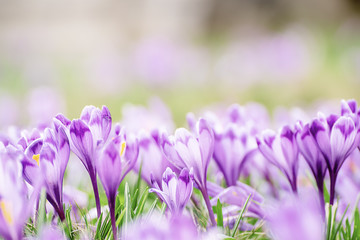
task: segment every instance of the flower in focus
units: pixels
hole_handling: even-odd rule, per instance
[[[117,190],[121,182],[125,176],[133,167],[138,157],[139,150],[137,140],[133,137],[128,137],[124,134],[121,134],[117,137],[116,137],[106,144],[103,148],[96,163],[96,167],[98,171],[98,174],[105,191],[108,200],[113,231],[114,237],[116,240],[116,235],[117,233],[115,223],[115,205]]]
[[[214,135],[212,130],[208,125],[206,120],[200,119],[197,123],[197,131],[195,135],[183,128],[176,129],[174,136],[166,136],[164,133],[162,140],[162,148],[169,161],[181,170],[185,168],[189,169],[193,168],[194,174],[194,180],[197,186],[202,193],[209,212],[210,219],[212,224],[216,225],[215,217],[211,208],[207,191],[206,181],[207,177],[207,169],[213,153],[214,147]]]
[[[325,162],[329,171],[330,179],[330,204],[334,204],[335,194],[335,185],[338,173],[343,164],[349,155],[359,146],[360,140],[360,128],[357,126],[352,117],[348,116],[344,116],[330,115],[327,117],[319,113],[319,117],[313,120],[311,124],[310,131],[316,141],[317,145],[325,160]]]
[[[314,176],[318,190],[319,194],[319,198],[323,217],[325,217],[325,205],[323,192],[325,173],[326,175],[326,163],[324,158],[318,147],[315,139],[310,130],[312,126],[312,123],[308,123],[304,127],[300,121],[296,126],[297,130],[296,135],[296,139],[300,153],[301,153],[311,170],[311,171]]]
[[[58,214],[62,222],[65,218],[63,207],[63,180],[68,161],[69,161],[70,151],[69,141],[64,129],[60,126],[53,128],[46,128],[44,132],[44,137],[33,141],[25,150],[25,157],[22,162],[24,179],[30,184],[34,186],[38,182],[42,182],[46,188],[47,198]]]
[[[141,175],[144,180],[150,185],[152,185],[152,182],[155,181],[157,185],[161,185],[162,181],[162,176],[165,170],[169,167],[174,171],[177,170],[166,157],[161,149],[160,142],[160,130],[154,130],[149,134],[145,132],[141,132],[139,135],[139,160],[136,164],[134,168],[138,173],[141,167]]]
[[[108,138],[111,130],[112,120],[109,109],[104,105],[101,110],[93,106],[86,106],[83,110],[79,119],[69,120],[60,114],[55,117],[59,121],[55,124],[61,124],[67,128],[67,133],[69,137],[71,150],[77,155],[84,165],[89,174],[94,192],[98,216],[100,216],[101,210],[96,174],[97,175],[95,163],[97,156],[98,155],[102,145],[104,145]]]
[[[163,175],[161,189],[154,181],[155,188],[152,188],[148,191],[154,192],[166,203],[170,210],[173,215],[177,215],[181,214],[191,196],[193,188],[193,174],[187,168],[183,168],[178,178],[176,175],[170,168],[167,168]]]
[[[257,143],[260,151],[268,161],[277,167],[282,171],[285,175],[291,186],[293,192],[297,192],[297,182],[298,160],[298,149],[297,144],[295,138],[295,132],[288,126],[284,126],[279,133],[275,133],[274,131],[270,130],[265,130],[259,138],[257,138]]]

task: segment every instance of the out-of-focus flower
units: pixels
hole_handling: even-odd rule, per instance
[[[269,230],[269,235],[273,238],[279,240],[290,240],[288,239],[297,240],[315,240],[324,239],[325,235],[325,226],[320,213],[319,205],[312,194],[307,194],[309,195],[300,197],[296,195],[289,195],[288,197],[277,203],[268,210],[267,218],[265,218],[267,226]]]
[[[42,129],[46,127],[50,124],[53,117],[60,112],[64,112],[65,106],[64,100],[60,93],[56,89],[45,87],[39,87],[41,88],[36,88],[32,90],[29,94],[27,101],[27,108],[30,118],[31,122],[35,124]]]
[[[101,152],[98,156],[98,160],[96,162],[96,166],[98,173],[100,179],[105,191],[108,201],[112,225],[114,237],[115,240],[117,235],[115,220],[115,205],[117,190],[121,182],[125,176],[133,167],[138,157],[139,150],[137,140],[133,137],[128,137],[124,134],[120,134],[119,136],[113,139],[104,146]]]
[[[93,106],[86,106],[83,110],[79,119],[69,120],[61,114],[57,115],[56,118],[61,124],[67,128],[67,133],[69,137],[71,149],[79,158],[81,160],[89,174],[94,192],[98,216],[100,216],[101,210],[100,202],[97,184],[97,175],[95,162],[101,148],[107,140],[111,130],[112,120],[109,109],[104,105],[101,110]]]
[[[63,232],[58,228],[54,226],[44,226],[41,231],[37,237],[38,238],[34,238],[34,240],[36,239],[39,240],[45,240],[49,239],[56,240],[65,240],[66,238]],[[32,239],[31,237],[30,239]]]
[[[297,182],[298,160],[298,147],[295,138],[295,132],[288,126],[284,126],[279,133],[275,133],[275,132],[271,130],[267,130],[263,131],[262,135],[257,139],[258,146],[260,151],[268,161],[279,168],[285,175],[289,182],[293,191],[293,192],[297,192]]]
[[[360,130],[354,121],[350,116],[344,116],[330,115],[326,117],[320,113],[318,118],[314,119],[310,127],[310,131],[316,141],[317,145],[325,160],[330,176],[330,204],[334,204],[335,194],[335,186],[338,173],[345,160],[359,145],[360,141]]]
[[[173,216],[177,216],[177,215],[181,214],[191,196],[193,188],[193,174],[187,168],[183,168],[178,178],[176,175],[170,168],[167,168],[163,175],[161,189],[154,181],[155,188],[152,188],[148,191],[154,192],[166,203],[170,210]]]
[[[154,130],[150,134],[143,131],[139,134],[139,160],[136,164],[134,168],[138,173],[141,166],[141,175],[144,180],[150,185],[152,185],[152,181],[156,181],[156,184],[161,185],[162,181],[162,176],[165,170],[169,167],[173,170],[178,170],[169,162],[161,149],[160,142],[160,134],[161,134],[159,130]]]
[[[223,188],[213,183],[208,182],[210,197],[212,195],[211,204],[216,206],[218,198],[221,203],[226,203],[235,206],[239,207],[239,211],[244,205],[247,199],[250,195],[249,204],[248,202],[247,212],[248,216],[262,218],[264,214],[261,204],[264,202],[264,199],[256,190],[249,186],[238,181],[235,186],[231,186],[227,188]]]
[[[197,123],[197,129],[196,136],[191,133],[187,130],[183,128],[177,129],[174,136],[167,136],[164,134],[162,138],[162,148],[169,161],[171,161],[174,165],[180,169],[186,168],[189,169],[193,168],[194,174],[194,180],[197,186],[202,193],[209,212],[211,223],[216,226],[216,223],[213,212],[211,208],[206,185],[207,173],[207,169],[213,153],[214,147],[214,135],[212,130],[204,119],[200,119]]]
[[[31,196],[29,198],[25,183],[21,175],[21,167],[19,163],[18,155],[11,150],[3,148],[5,147],[0,145],[0,235],[5,239],[22,239],[24,226],[27,220],[30,215],[41,186],[38,184],[35,186]]]
[[[226,129],[222,132],[218,132],[214,131],[215,139],[214,152],[213,157],[219,168],[222,172],[224,176],[227,186],[231,186],[235,185],[240,175],[244,165],[249,158],[254,154],[257,149],[255,138],[250,135],[245,128],[241,128],[234,124],[229,124]]]
[[[69,141],[66,135],[65,130],[61,127],[55,127],[54,129],[50,128],[46,128],[44,132],[44,138],[40,138],[33,141],[25,150],[25,157],[22,162],[24,179],[32,185],[39,181],[43,182],[46,189],[47,198],[58,214],[62,222],[65,218],[63,207],[63,196],[62,191],[64,174],[70,155],[70,150]]]
[[[174,123],[172,117],[171,112],[166,105],[161,99],[156,97],[152,97],[148,103],[148,107],[132,105],[130,104],[125,105],[122,110],[122,115],[123,117],[121,123],[124,127],[125,125],[128,132],[137,133],[141,131],[151,132],[156,129],[162,128],[170,132],[174,130]]]
[[[324,158],[322,154],[317,146],[316,140],[312,134],[311,130],[312,126],[312,123],[309,123],[304,126],[300,121],[296,126],[297,130],[296,135],[296,139],[300,153],[301,153],[311,170],[311,171],[314,176],[317,185],[319,196],[321,207],[323,217],[325,217],[325,205],[323,192],[324,180],[326,172],[326,163]]]
[[[123,240],[136,240],[140,239],[145,240],[166,240],[170,239],[175,240],[180,240],[187,239],[196,240],[201,239],[193,222],[192,219],[187,216],[183,215],[173,218],[169,220],[157,214],[153,214],[149,219],[143,218],[139,219],[123,233]]]

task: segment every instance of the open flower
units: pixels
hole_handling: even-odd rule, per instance
[[[163,175],[161,189],[154,180],[155,188],[152,188],[148,191],[157,193],[160,198],[166,203],[170,210],[173,216],[177,216],[177,215],[181,214],[191,196],[193,188],[193,174],[187,168],[183,168],[178,178],[176,175],[170,168],[167,168]]]
[[[106,106],[102,106],[102,110],[93,106],[86,106],[83,110],[79,119],[75,119],[71,121],[62,115],[60,114],[55,118],[59,121],[55,124],[61,124],[67,128],[67,133],[69,137],[71,150],[79,157],[89,174],[94,191],[95,198],[98,216],[100,216],[101,210],[100,202],[97,184],[97,175],[95,163],[97,156],[101,150],[101,146],[105,144],[109,136],[111,130],[112,120],[109,110]]]
[[[46,128],[44,132],[44,139],[41,138],[34,141],[25,149],[25,157],[22,162],[24,179],[30,184],[34,186],[38,182],[42,182],[46,189],[48,200],[52,205],[62,221],[66,218],[63,209],[63,193],[62,195],[64,173],[70,156],[70,149],[69,142],[64,129],[60,126],[53,128]]]
[[[128,137],[124,134],[120,134],[105,145],[99,155],[96,165],[98,171],[99,177],[104,188],[108,201],[114,237],[115,240],[117,234],[115,222],[115,205],[117,190],[121,182],[125,176],[134,166],[138,157],[139,150],[138,145],[136,138],[132,137]]]
[[[295,138],[295,133],[289,126],[285,126],[277,133],[271,130],[267,130],[263,131],[261,137],[257,138],[258,147],[260,151],[268,161],[277,167],[284,173],[290,184],[293,192],[297,192],[297,182],[298,160],[298,147]]]

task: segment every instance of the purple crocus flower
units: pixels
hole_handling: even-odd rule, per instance
[[[46,128],[44,132],[44,138],[37,139],[30,144],[25,150],[25,157],[22,162],[23,168],[23,177],[29,184],[33,185],[38,181],[42,181],[46,189],[47,194],[47,198],[58,214],[62,222],[65,218],[63,207],[63,197],[62,193],[64,173],[70,156],[70,149],[69,142],[64,129],[61,127],[50,128]]]
[[[106,106],[102,106],[102,110],[93,106],[86,106],[81,113],[80,119],[68,120],[67,118],[60,114],[56,117],[59,122],[67,128],[67,133],[69,137],[71,150],[77,155],[84,165],[89,174],[94,192],[98,217],[101,213],[101,209],[96,176],[97,175],[95,163],[98,154],[108,138],[111,130],[112,120],[109,110]]]
[[[141,176],[148,184],[153,186],[152,183],[154,180],[157,185],[161,185],[162,181],[162,177],[165,170],[169,167],[174,171],[179,172],[175,170],[177,170],[168,160],[161,149],[160,142],[160,137],[161,135],[159,130],[154,130],[149,134],[143,131],[139,135],[139,160],[136,164],[134,168],[138,173],[141,166]]]
[[[114,239],[117,239],[117,234],[115,222],[115,205],[117,190],[121,182],[125,176],[134,166],[138,157],[139,150],[138,145],[136,138],[132,136],[128,137],[124,134],[120,134],[105,145],[99,155],[99,157],[96,163],[96,167],[98,171],[99,177],[104,188],[108,201],[113,231]]]
[[[204,119],[200,119],[197,123],[197,129],[196,136],[194,135],[184,128],[180,128],[175,131],[175,135],[169,137],[164,134],[162,141],[162,148],[169,161],[171,161],[174,165],[180,169],[186,168],[189,169],[193,168],[194,174],[194,180],[197,186],[202,193],[209,212],[209,214],[212,225],[216,225],[215,218],[210,203],[207,191],[206,178],[207,180],[207,169],[213,153],[214,147],[214,135],[212,130]]]
[[[349,155],[359,146],[360,140],[360,130],[351,116],[344,116],[330,115],[326,118],[323,114],[319,114],[319,117],[313,120],[311,124],[310,131],[316,141],[317,145],[325,160],[326,165],[329,171],[330,181],[330,204],[334,204],[335,194],[335,186],[338,173],[341,167]]]
[[[170,210],[173,216],[181,215],[182,212],[190,198],[193,190],[193,174],[189,170],[185,168],[181,170],[179,177],[177,177],[175,173],[169,168],[167,168],[163,175],[161,189],[154,180],[153,184],[156,188],[152,188],[148,191],[154,192],[166,203]]]
[[[0,236],[7,240],[14,239],[22,239],[24,226],[31,213],[31,211],[34,206],[35,200],[38,196],[41,186],[40,184],[36,184],[30,197],[29,197],[25,183],[21,176],[21,167],[19,163],[19,156],[16,152],[2,146],[0,146]]]
[[[223,174],[226,182],[227,186],[235,186],[239,177],[244,165],[251,156],[256,152],[257,148],[255,139],[247,132],[245,128],[241,128],[234,124],[228,124],[227,128],[222,132],[218,132],[214,130],[215,136],[215,141],[214,152],[213,156],[216,163]]]
[[[277,133],[271,130],[267,130],[263,131],[261,137],[257,138],[258,147],[260,151],[268,161],[280,169],[286,177],[290,184],[293,192],[297,193],[297,182],[298,160],[298,149],[295,138],[295,133],[289,126],[285,126]]]
[[[325,205],[323,192],[324,180],[326,173],[326,163],[322,153],[321,152],[318,147],[314,136],[311,131],[312,123],[309,123],[304,126],[300,121],[296,126],[297,130],[296,135],[296,139],[300,153],[301,153],[311,170],[311,171],[314,176],[318,190],[321,208],[323,217],[325,218]]]

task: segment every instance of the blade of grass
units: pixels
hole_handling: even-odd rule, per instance
[[[223,226],[223,220],[222,205],[219,199],[218,199],[216,207],[217,221],[217,226],[222,228]]]
[[[236,222],[234,230],[232,234],[233,239],[234,238],[238,228],[241,220],[242,220],[243,215],[248,204],[249,200],[251,196],[251,194],[250,194],[247,199],[242,209],[241,210],[239,217]]]

